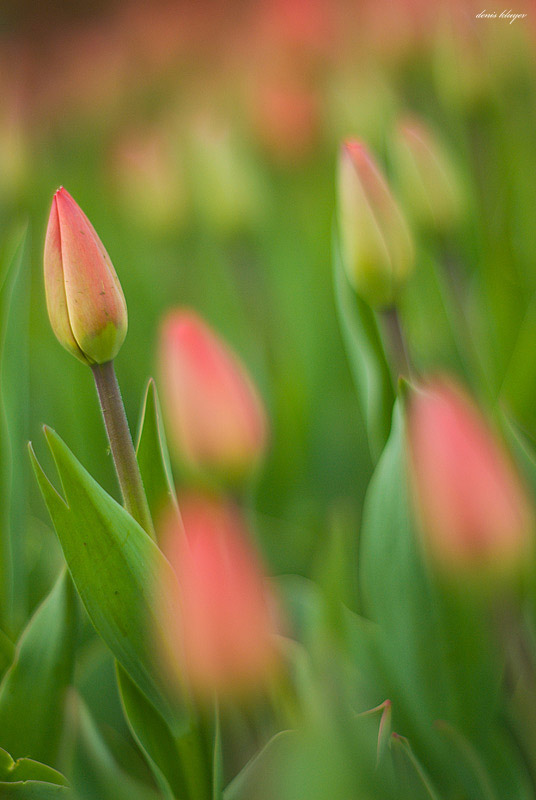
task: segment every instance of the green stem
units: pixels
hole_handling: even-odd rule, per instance
[[[154,529],[140,473],[121,395],[114,367],[113,360],[103,364],[94,364],[92,369],[107,434],[125,508],[138,523],[154,538]]]
[[[407,379],[411,379],[413,372],[412,366],[404,334],[401,325],[399,313],[395,305],[381,311],[380,315],[383,325],[388,353],[390,356],[395,388],[397,386],[398,378],[402,377]]]

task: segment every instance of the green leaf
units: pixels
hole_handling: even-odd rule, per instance
[[[251,759],[225,789],[223,794],[224,800],[250,800],[255,796],[265,797],[259,790],[270,782],[273,766],[285,759],[289,750],[289,745],[293,744],[297,736],[296,731],[286,730],[278,733],[268,742],[262,750]]]
[[[421,560],[408,504],[403,440],[404,430],[402,414],[396,404],[391,435],[373,476],[366,496],[360,542],[359,567],[361,595],[364,614],[379,625],[383,642],[383,648],[393,688],[391,692],[394,697],[400,692],[416,706],[412,714],[414,724],[422,724],[425,729],[437,715],[449,716],[452,710],[449,692],[445,692],[444,653],[438,633],[437,603]]]
[[[504,437],[514,458],[532,493],[534,499],[536,500],[536,452],[534,448],[534,444],[513,421],[504,414],[499,414],[499,422]]]
[[[224,790],[224,800],[294,800],[303,798],[309,800],[347,800],[351,798],[395,800],[389,788],[390,782],[385,769],[374,771],[374,753],[376,745],[377,728],[367,744],[358,730],[364,727],[360,721],[341,725],[341,707],[334,714],[328,705],[324,720],[319,724],[309,722],[296,730],[285,730],[275,735],[257,755],[253,757]]]
[[[50,783],[54,783],[63,786],[67,786],[68,782],[61,773],[49,766],[29,758],[21,758],[15,761],[8,752],[0,748],[0,780],[6,782],[16,782],[32,780],[37,780]]]
[[[357,680],[355,680],[356,710],[361,712],[373,707],[387,697],[388,691],[388,682],[382,672],[382,665],[378,655],[381,633],[379,626],[367,619],[356,614],[345,608],[342,615],[344,640],[353,664],[357,673]]]
[[[28,758],[21,758],[14,761],[8,752],[0,748],[0,798],[21,798],[21,800],[62,800],[74,800],[67,781],[63,775],[50,767],[46,765]]]
[[[0,629],[0,677],[2,677],[7,669],[13,661],[15,654],[15,646],[9,637]]]
[[[391,375],[374,313],[370,307],[352,291],[343,267],[337,239],[333,236],[333,267],[336,301],[341,329],[367,432],[371,454],[376,462],[384,446],[389,434],[393,404],[395,398]]]
[[[181,768],[178,750],[171,731],[162,717],[129,677],[121,665],[117,663],[116,668],[119,691],[126,719],[135,740],[145,756],[163,796],[168,800],[186,796],[186,786]]]
[[[75,597],[70,577],[64,570],[52,590],[31,618],[17,645],[15,657],[0,686],[0,743],[16,757],[28,755],[51,764],[56,763],[59,744],[63,726],[65,691],[71,679],[73,665],[76,616]]]
[[[27,372],[26,367],[28,343],[27,313],[28,305],[28,291],[26,283],[30,271],[22,269],[27,251],[26,242],[26,230],[17,227],[7,239],[0,254],[0,493],[2,500],[0,512],[0,623],[9,634],[19,629],[26,617],[26,597],[24,555],[24,537],[20,535],[23,528],[22,519],[27,507],[27,484],[24,461],[13,456],[27,436],[26,432],[27,408]]]
[[[97,797],[101,800],[157,800],[161,797],[154,789],[135,780],[120,768],[111,753],[84,703],[76,694],[72,693],[70,699],[71,724],[76,732],[73,747],[72,779],[79,800],[93,800]]]
[[[4,783],[0,783],[0,795],[3,800],[11,800],[12,797],[15,800],[74,800],[72,792],[69,787],[55,785],[38,781],[24,781],[26,782]]]
[[[136,449],[137,458],[152,518],[158,531],[158,521],[162,513],[170,508],[174,509],[179,517],[178,506],[173,481],[168,451],[162,421],[162,417],[156,387],[154,380],[150,379],[147,385],[144,401]]]
[[[460,296],[463,289],[457,284],[465,278],[456,272],[457,265],[442,263],[428,244],[421,240],[418,247],[418,258],[416,267],[406,283],[399,302],[399,309],[404,329],[417,370],[423,373],[441,367],[465,375],[469,381],[484,379],[478,354],[458,297],[453,292],[455,285]],[[431,334],[431,323],[433,319],[433,334]]]
[[[533,389],[536,378],[536,365],[533,355],[536,332],[536,295],[531,299],[524,316],[520,323],[516,341],[502,383],[500,393],[500,400],[506,404],[518,422],[529,428],[532,434],[536,434],[536,420],[534,414]]]
[[[440,800],[440,797],[427,773],[413,752],[407,739],[394,733],[391,738],[391,752],[397,777],[397,781],[402,796],[417,800]]]
[[[471,797],[479,798],[479,800],[499,800],[486,768],[479,754],[468,739],[453,726],[443,721],[437,721],[436,727],[449,743],[451,754],[456,756],[457,772],[467,785],[471,785]]]
[[[398,402],[395,407],[391,435],[371,482],[366,496],[360,545],[359,571],[364,614],[378,624],[381,670],[386,675],[388,696],[393,699],[394,727],[410,734],[416,753],[443,759],[445,748],[432,728],[433,721],[439,718],[451,721],[471,739],[485,743],[487,730],[496,711],[501,668],[494,646],[488,610],[484,602],[465,585],[461,595],[453,586],[444,586],[431,575],[424,562],[409,500],[405,446],[405,424]]]
[[[214,727],[213,750],[213,785],[212,800],[223,800],[223,758],[220,713],[218,704],[215,700],[214,715]]]
[[[166,580],[176,580],[169,564],[151,538],[126,511],[97,484],[53,430],[45,429],[46,437],[60,476],[65,496],[65,502],[53,487],[30,449],[34,470],[62,547],[72,578],[94,627],[117,659],[140,688],[159,710],[177,735],[185,729],[185,712],[171,704],[155,660],[153,642],[161,641],[165,634],[162,628],[164,614],[174,615],[174,608],[168,607],[170,600],[161,587]]]

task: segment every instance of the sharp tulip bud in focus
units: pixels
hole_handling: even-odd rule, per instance
[[[225,695],[251,691],[263,687],[276,665],[276,617],[272,599],[268,593],[260,563],[248,537],[244,521],[238,509],[225,501],[198,496],[181,498],[182,529],[175,522],[163,532],[163,548],[179,580],[169,585],[172,593],[170,607],[178,609],[174,617],[165,619],[164,626],[167,631],[166,651],[173,679],[184,680],[196,695],[210,699],[214,692]]]
[[[459,177],[453,163],[438,139],[426,126],[417,119],[408,118],[400,121],[396,128],[392,151],[395,170],[400,191],[405,201],[405,206],[410,212],[417,223],[425,227],[433,227],[440,231],[449,229],[460,218],[463,207],[463,200]]]
[[[47,305],[50,321],[55,335],[64,347],[82,361],[90,365],[106,363],[115,357],[125,339],[127,328],[127,312],[125,300],[119,281],[109,257],[90,221],[67,191],[61,187],[54,195],[46,236],[44,258],[44,270]]]
[[[363,144],[354,140],[348,140],[343,144],[339,163],[338,210],[343,262],[349,279],[358,294],[371,305],[379,307],[391,305],[395,302],[398,290],[412,270],[414,257],[411,237],[403,216],[383,175]]]
[[[448,380],[437,379],[411,397],[409,420],[409,437],[412,473],[416,504],[426,547],[434,562],[446,572],[457,573],[471,572],[497,576],[511,574],[519,570],[532,549],[533,513],[526,492],[508,457],[470,400],[461,389]]]
[[[164,408],[172,440],[185,463],[194,470],[210,471],[233,478],[241,477],[256,464],[264,451],[267,434],[267,425],[264,410],[258,394],[241,363],[208,326],[192,311],[177,311],[169,314],[162,327],[160,353]]]

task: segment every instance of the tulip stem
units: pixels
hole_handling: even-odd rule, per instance
[[[393,306],[382,311],[381,315],[384,325],[388,350],[391,357],[391,361],[396,385],[399,377],[410,378],[412,374],[412,367],[404,333],[402,329],[400,318],[397,308]]]
[[[107,434],[122,496],[124,506],[134,519],[154,538],[154,528],[140,472],[115,370],[113,360],[102,364],[91,365]]]

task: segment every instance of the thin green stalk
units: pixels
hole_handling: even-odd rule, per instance
[[[386,343],[386,348],[390,358],[395,388],[400,377],[410,380],[414,372],[408,350],[404,333],[402,329],[398,309],[394,306],[381,310],[380,317],[383,325]]]
[[[139,469],[113,362],[113,360],[103,364],[94,364],[92,369],[107,434],[125,508],[138,523],[154,538],[154,528]]]

